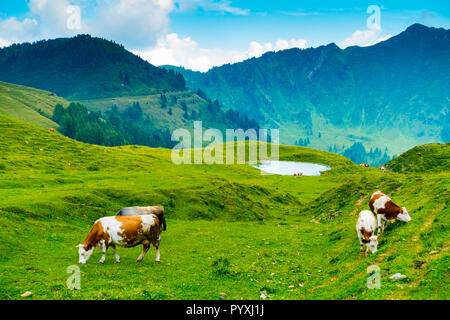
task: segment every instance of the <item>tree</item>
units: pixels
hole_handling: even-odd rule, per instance
[[[163,109],[167,108],[167,99],[166,95],[162,94],[161,93],[160,98],[161,108]]]

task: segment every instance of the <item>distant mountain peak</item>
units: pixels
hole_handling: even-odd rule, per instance
[[[416,31],[422,31],[431,29],[433,28],[431,28],[419,23],[414,23],[416,24],[413,24],[406,29],[405,32]]]

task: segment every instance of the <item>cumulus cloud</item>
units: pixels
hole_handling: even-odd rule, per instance
[[[157,38],[168,32],[169,22],[169,13],[175,9],[174,1],[170,0],[97,0],[94,6],[93,1],[81,0],[29,0],[28,4],[29,10],[25,19],[20,21],[14,18],[0,20],[0,38],[10,42],[21,42],[75,35],[81,33],[88,33],[93,35],[110,39],[120,42],[132,47],[143,47],[155,43]],[[80,28],[68,28],[68,21],[75,12],[68,9],[72,6],[80,6],[81,20]]]
[[[180,37],[177,33],[172,33],[158,39],[156,46],[143,50],[134,50],[133,52],[155,65],[164,65],[168,64],[178,66],[182,66],[188,69],[205,72],[214,66],[219,66],[228,63],[236,63],[254,57],[259,57],[266,52],[283,50],[293,48],[306,48],[306,40],[299,39],[283,40],[279,40],[274,44],[269,42],[264,44],[254,41],[250,42],[248,49],[243,51],[216,49],[208,49],[199,47],[198,43],[189,37]]]
[[[383,36],[380,28],[372,28],[374,29],[360,30],[356,30],[352,35],[352,36],[345,39],[337,45],[344,49],[350,46],[359,46],[363,47],[366,46],[370,46],[382,41],[389,39],[393,35],[389,35]]]
[[[161,35],[168,32],[169,24],[169,14],[174,8],[174,3],[170,0],[157,0],[153,1],[143,0],[121,0],[119,1],[109,2],[109,5],[102,5],[97,8],[95,21],[88,21],[92,34],[114,40],[126,44],[131,47],[139,47],[154,44],[157,38]]]

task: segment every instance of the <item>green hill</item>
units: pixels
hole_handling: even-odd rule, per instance
[[[386,169],[396,172],[418,172],[422,173],[429,172],[437,172],[448,171],[450,167],[450,142],[445,144],[428,144],[415,147],[402,154],[398,157],[385,164]]]
[[[110,41],[85,35],[79,35],[73,38],[63,38],[51,40],[44,40],[32,43],[15,44],[0,50],[0,80],[51,91],[70,100],[77,99],[86,99],[151,94],[185,89],[185,82],[182,76],[156,67],[128,51],[122,46]]]
[[[218,299],[223,292],[226,299],[259,299],[261,291],[265,291],[269,299],[447,299],[449,290],[448,269],[448,199],[449,173],[382,173],[378,168],[360,168],[341,156],[307,148],[280,146],[280,158],[285,160],[310,161],[329,165],[333,168],[321,176],[295,178],[291,176],[261,175],[258,170],[247,165],[174,165],[171,161],[171,150],[132,146],[108,148],[81,143],[4,115],[0,115],[0,279],[0,299],[21,299],[20,295],[26,291],[32,291],[31,299]],[[141,265],[134,262],[142,248],[119,248],[122,263],[116,265],[109,251],[104,265],[97,264],[101,252],[95,252],[87,264],[81,266],[81,290],[67,290],[67,267],[77,264],[78,258],[75,246],[85,238],[93,222],[100,217],[114,214],[123,206],[164,204],[167,214],[167,231],[162,234],[161,264],[154,264],[154,249],[150,250]],[[358,211],[368,208],[368,198],[374,190],[382,190],[390,195],[396,203],[407,207],[413,220],[407,224],[399,223],[389,224],[383,236],[377,253],[367,258],[360,255],[355,226]],[[381,271],[381,290],[368,290],[366,286],[369,265],[378,265]],[[389,277],[399,271],[408,278],[392,282]]]
[[[442,70],[449,70],[450,41],[450,30],[433,28],[415,24],[396,36],[369,47],[349,47],[343,50],[334,44],[301,50],[297,48],[275,52],[269,52],[260,57],[212,68],[206,73],[195,72],[181,68],[170,67],[184,75],[188,87],[194,90],[201,89],[210,97],[219,99],[225,107],[239,110],[260,122],[262,126],[280,128],[281,144],[296,144],[299,139],[308,139],[308,146],[325,150],[336,146],[341,154],[354,143],[362,143],[367,150],[378,148],[383,151],[388,147],[389,156],[397,155],[416,145],[434,142],[448,142],[450,138],[448,105],[449,75]]]
[[[67,101],[50,92],[40,90],[23,86],[0,82],[0,114],[4,114],[39,126],[45,128],[58,127],[58,124],[52,121],[51,118],[55,105],[59,103],[64,106],[68,105]]]

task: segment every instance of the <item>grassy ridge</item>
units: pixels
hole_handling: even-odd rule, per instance
[[[8,83],[0,82],[0,114],[4,114],[36,125],[45,128],[58,127],[58,124],[49,119],[53,113],[54,106],[59,103],[65,106],[69,105],[67,101],[50,92]]]
[[[247,165],[173,165],[170,150],[131,146],[108,148],[80,143],[0,114],[0,265],[3,271],[0,277],[0,299],[18,299],[26,290],[33,291],[32,299],[218,299],[223,292],[226,299],[259,299],[260,291],[266,291],[270,299],[417,299],[448,298],[448,221],[448,172],[399,174],[391,172],[382,174],[378,168],[358,168],[341,156],[311,149],[280,146],[280,158],[285,160],[310,161],[330,165],[333,169],[319,177],[294,178],[290,176],[261,175],[259,171]],[[84,239],[93,222],[100,217],[115,214],[122,206],[158,204],[163,204],[167,210],[168,230],[162,234],[161,264],[153,264],[154,250],[150,250],[141,265],[135,262],[141,248],[118,249],[123,261],[116,265],[109,251],[104,265],[97,264],[101,252],[95,252],[87,265],[81,266],[81,290],[71,291],[66,288],[67,267],[77,263],[77,250],[73,247]],[[368,258],[361,257],[354,227],[359,210],[368,208],[368,196],[377,189],[385,191],[399,204],[407,207],[413,219],[409,224],[396,223],[389,225],[381,241],[379,252]],[[381,290],[368,290],[366,267],[377,264],[381,270]],[[406,279],[396,282],[389,281],[389,276],[398,272],[408,275]]]
[[[386,164],[385,167],[395,172],[436,172],[447,171],[450,167],[450,143],[440,144],[434,143],[436,144],[429,144],[417,146],[409,150]]]

